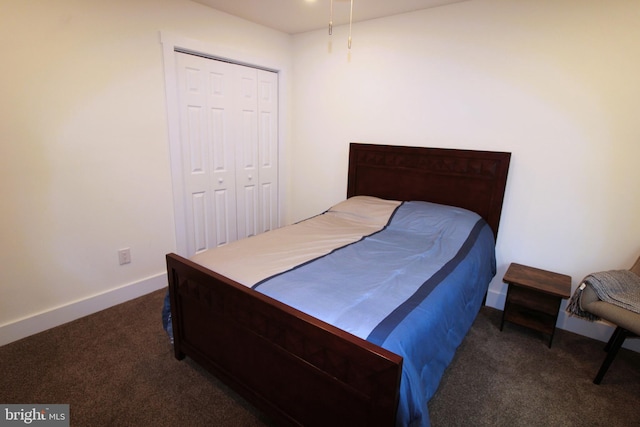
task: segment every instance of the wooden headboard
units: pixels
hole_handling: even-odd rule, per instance
[[[486,220],[497,237],[511,153],[501,152],[396,146],[355,143],[350,143],[347,198],[357,195],[366,195],[395,200],[419,200],[460,207],[476,212]]]

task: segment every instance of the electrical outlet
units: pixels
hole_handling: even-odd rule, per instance
[[[130,248],[123,248],[118,251],[119,259],[119,264],[122,265],[127,264],[131,262],[131,259]]]

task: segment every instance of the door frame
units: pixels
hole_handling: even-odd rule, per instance
[[[173,196],[174,224],[176,247],[176,253],[182,256],[186,256],[188,252],[185,209],[186,197],[184,190],[181,158],[182,154],[180,136],[180,120],[176,62],[175,51],[194,54],[209,58],[276,72],[278,76],[278,190],[277,223],[280,227],[283,223],[285,186],[283,181],[284,150],[286,114],[286,73],[284,64],[274,63],[247,53],[165,32],[160,32],[160,39],[162,46],[164,67],[169,146]]]

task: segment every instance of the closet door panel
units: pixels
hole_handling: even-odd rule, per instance
[[[203,250],[209,246],[210,238],[208,223],[210,216],[210,207],[207,196],[208,190],[208,164],[209,154],[207,142],[206,109],[206,72],[203,64],[186,55],[177,55],[177,69],[178,67],[181,134],[182,168],[185,193],[185,210],[188,256]]]
[[[211,153],[211,167],[210,182],[211,190],[214,194],[212,201],[212,210],[213,246],[218,246],[226,244],[238,238],[236,218],[237,216],[235,162],[235,139],[233,118],[235,99],[234,74],[234,64],[200,58],[207,63],[208,77],[208,97],[207,102],[209,110],[208,124],[209,128],[209,145]]]
[[[236,98],[237,104],[237,133],[238,137],[236,141],[236,174],[238,197],[238,238],[244,238],[257,234],[261,230],[260,217],[258,210],[260,204],[257,187],[259,183],[258,132],[257,70],[250,67],[236,66],[236,80],[238,97]]]
[[[261,202],[260,209],[262,232],[278,228],[278,169],[278,78],[278,74],[258,69],[258,109],[259,113],[258,130],[259,163],[260,195]]]
[[[244,207],[245,215],[238,217],[238,229],[243,231],[242,232],[241,238],[248,237],[259,234],[259,218],[257,215],[259,202],[259,194],[255,185],[246,185],[239,190],[240,192],[238,199]]]
[[[208,209],[207,196],[205,192],[195,192],[191,194],[191,207],[193,227],[193,245],[194,253],[197,253],[207,249],[208,243],[208,230],[207,223],[209,216]]]
[[[236,218],[234,161],[233,142],[229,131],[231,127],[230,118],[231,87],[232,81],[228,64],[220,63],[191,55],[176,53],[176,61],[179,86],[179,100],[183,181],[185,193],[185,207],[187,252],[188,256],[236,239],[237,233],[235,221],[218,222],[222,218]],[[215,197],[214,192],[226,192],[227,196],[224,204],[220,204],[220,197]],[[225,209],[225,215],[218,214]]]
[[[231,213],[235,212],[235,202],[236,198],[235,189],[231,191],[227,189],[214,190],[214,217],[215,237],[216,238],[215,245],[218,246],[224,245],[236,240],[236,233],[237,227],[235,214],[231,216]]]

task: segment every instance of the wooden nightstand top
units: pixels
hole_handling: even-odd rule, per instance
[[[534,289],[545,293],[563,298],[569,298],[571,294],[571,277],[567,275],[552,272],[515,263],[511,263],[503,278],[504,282],[518,286]]]

